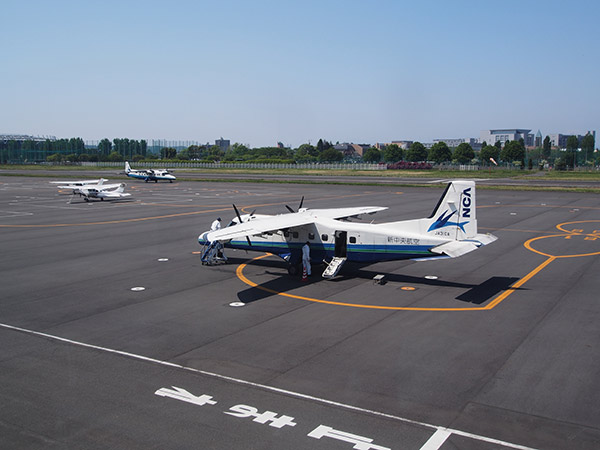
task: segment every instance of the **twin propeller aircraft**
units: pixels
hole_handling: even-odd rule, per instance
[[[430,217],[417,219],[375,224],[369,223],[351,222],[347,219],[384,210],[388,207],[371,206],[327,209],[306,209],[300,204],[298,211],[293,211],[288,205],[289,214],[271,215],[252,214],[240,215],[234,204],[236,214],[227,227],[214,231],[203,232],[198,238],[199,244],[204,246],[203,261],[222,246],[230,248],[266,252],[279,256],[288,263],[289,274],[299,273],[302,246],[308,241],[310,248],[311,260],[319,262],[324,261],[328,264],[321,276],[333,279],[347,260],[367,264],[384,261],[412,259],[418,261],[458,257],[497,240],[494,235],[477,233],[475,182],[459,180],[449,183]]]
[[[128,177],[136,178],[145,180],[145,182],[153,181],[156,183],[160,180],[165,180],[171,183],[177,178],[170,174],[170,169],[151,169],[137,170],[131,169],[129,162],[125,161],[125,172]]]

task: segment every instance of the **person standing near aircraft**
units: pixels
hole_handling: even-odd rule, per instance
[[[222,243],[218,241],[214,242],[214,243],[217,253],[217,257],[222,259],[223,261],[227,261],[227,257],[224,254],[224,247]],[[216,231],[221,229],[221,219],[219,216],[218,218],[214,220],[211,226],[211,231]]]
[[[311,276],[310,252],[310,250],[309,241],[306,241],[306,242],[302,248],[302,260],[303,268],[306,272],[307,276]]]

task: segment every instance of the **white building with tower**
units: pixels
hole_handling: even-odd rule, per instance
[[[534,146],[534,134],[532,134],[530,129],[494,129],[492,130],[484,130],[480,132],[480,137],[479,142],[483,144],[484,140],[488,145],[493,145],[500,141],[503,147],[506,141],[516,141],[523,139],[526,146]]]

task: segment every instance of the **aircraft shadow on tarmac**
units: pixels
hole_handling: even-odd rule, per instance
[[[278,271],[265,270],[265,273],[277,277],[255,287],[251,287],[237,293],[239,301],[247,304],[271,297],[277,293],[283,293],[304,286],[320,283],[337,283],[354,278],[372,281],[379,272],[364,269],[355,265],[349,264],[345,268],[343,275],[339,276],[332,280],[325,280],[320,275],[324,268],[322,265],[313,265],[313,275],[303,282],[299,276],[289,276],[280,262],[262,259],[253,261],[251,265],[282,270]],[[491,299],[501,292],[506,290],[520,278],[512,277],[502,277],[496,276],[488,279],[480,284],[469,284],[397,274],[385,274],[384,283],[407,284],[421,286],[432,286],[462,289],[468,289],[454,299],[462,302],[480,305]],[[229,258],[229,263],[240,264],[248,261],[241,258]]]

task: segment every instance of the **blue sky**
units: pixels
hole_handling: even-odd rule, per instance
[[[221,137],[255,147],[274,145],[278,140],[293,147],[322,138],[335,142],[371,143],[405,139],[429,142],[435,138],[479,137],[480,129],[520,127],[548,133],[580,133],[600,129],[600,35],[598,31],[600,1],[582,1],[349,1],[126,1],[3,0],[0,7],[3,23],[0,29],[0,132],[92,139],[113,138],[188,140],[210,143]]]

